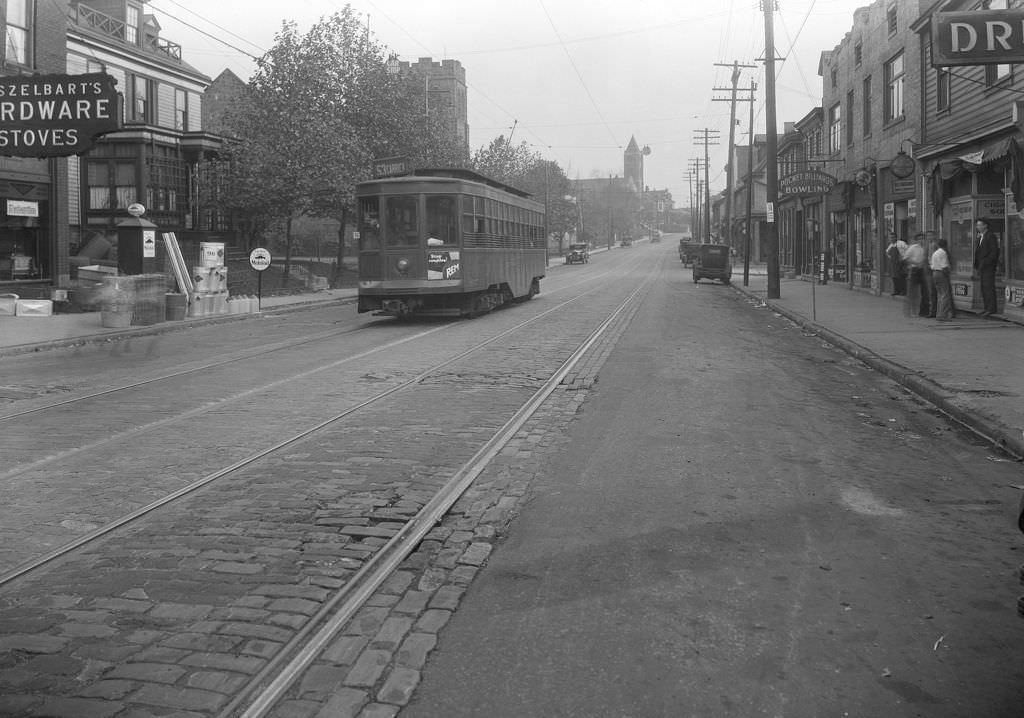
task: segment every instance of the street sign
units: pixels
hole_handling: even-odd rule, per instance
[[[250,254],[249,258],[250,264],[254,270],[261,272],[269,268],[271,264],[271,256],[268,250],[264,248],[255,248]]]

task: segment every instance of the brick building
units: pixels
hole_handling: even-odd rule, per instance
[[[844,278],[851,286],[869,289],[877,293],[891,290],[891,268],[884,263],[884,249],[890,232],[906,240],[920,228],[919,213],[921,190],[919,167],[911,160],[920,143],[921,101],[921,61],[917,37],[911,28],[930,0],[877,0],[854,12],[852,28],[832,50],[822,53],[818,71],[823,79],[824,158],[827,171],[839,180],[822,223],[825,246],[831,246],[837,255],[832,264],[849,268]]]

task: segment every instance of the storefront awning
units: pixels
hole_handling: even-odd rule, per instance
[[[936,160],[928,176],[929,188],[933,209],[936,215],[940,213],[943,205],[948,196],[949,184],[959,175],[964,172],[975,172],[981,168],[1000,161],[1009,161],[1010,185],[1015,201],[1021,205],[1022,176],[1024,172],[1024,151],[1018,138],[1011,136],[990,141],[986,143],[976,143],[964,146],[952,147],[941,158]]]

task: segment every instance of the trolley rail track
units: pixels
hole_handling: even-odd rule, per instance
[[[383,366],[375,379],[387,383],[341,411],[128,513],[0,577],[0,605],[17,605],[39,595],[103,595],[109,584],[122,585],[121,571],[129,568],[142,587],[130,595],[170,591],[184,602],[204,602],[200,596],[219,592],[223,615],[233,615],[231,595],[241,599],[257,585],[240,577],[209,572],[212,563],[230,563],[234,554],[262,563],[271,574],[295,572],[295,587],[338,586],[327,595],[316,595],[317,610],[300,624],[282,624],[264,628],[289,637],[231,701],[208,707],[216,716],[265,716],[328,641],[429,531],[593,346],[622,324],[653,277],[626,296],[585,310],[586,321],[567,336],[551,337],[533,327],[597,294],[598,285],[522,321],[512,314],[502,315],[503,329],[480,341],[470,326],[459,348],[438,361],[423,352],[424,368],[406,373]],[[436,409],[438,400],[459,393],[488,397],[471,408]],[[406,438],[404,446],[376,443],[391,430]],[[362,532],[341,528],[343,541],[336,538],[337,525],[362,527]],[[201,571],[202,583],[191,583],[187,572]],[[187,635],[192,618],[175,630]],[[279,537],[261,549],[262,537]],[[538,363],[549,368],[520,370]],[[396,422],[396,406],[406,413]],[[128,623],[144,625],[136,615]],[[200,548],[213,542],[219,549]]]
[[[76,426],[77,446],[53,449],[46,455],[0,472],[0,481],[12,483],[19,479],[30,481],[41,472],[63,472],[62,466],[76,463],[102,467],[104,461],[86,457],[113,454],[128,441],[135,445],[131,452],[140,457],[155,451],[147,448],[165,441],[164,434],[183,422],[208,422],[208,429],[196,428],[192,432],[209,436],[216,432],[221,443],[233,443],[218,426],[230,406],[241,404],[243,413],[267,391],[284,387],[295,390],[298,382],[328,373],[448,329],[452,323],[444,323],[293,375],[267,382],[199,404],[193,399],[220,381],[215,376],[205,385],[191,387],[174,407],[164,406],[149,408],[150,400],[136,399],[142,410],[112,434],[108,424],[99,424],[91,435],[88,420],[95,408],[88,405],[91,398],[108,400],[116,394],[122,407],[128,400],[122,395],[164,381],[195,375],[209,368],[222,367],[283,350],[286,346],[278,345],[261,352],[161,376],[24,412],[20,416],[46,409],[62,409],[62,420]],[[345,398],[349,405],[296,432],[289,431],[285,440],[261,439],[248,445],[262,444],[265,448],[243,451],[222,467],[208,469],[201,477],[167,486],[164,494],[150,501],[135,501],[118,515],[109,504],[96,512],[85,511],[86,494],[94,484],[89,480],[70,490],[79,496],[74,522],[79,534],[55,547],[14,565],[0,553],[0,586],[42,566],[129,523],[198,490],[209,483],[271,455],[311,435],[330,424],[350,416],[395,393],[416,384],[449,365],[598,291],[597,286],[566,300],[419,373],[406,378],[399,376],[379,378],[385,387],[378,389],[376,380],[371,382],[372,392]],[[15,432],[8,432],[9,447],[14,450],[19,443]],[[321,341],[328,338],[321,333],[307,341]],[[150,472],[139,466],[138,473],[143,476]],[[334,338],[351,332],[328,333]],[[159,459],[151,471],[158,471]],[[288,429],[288,421],[280,429]]]

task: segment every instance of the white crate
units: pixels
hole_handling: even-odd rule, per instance
[[[16,301],[20,298],[18,294],[0,294],[0,316],[14,316],[16,309]]]
[[[16,304],[15,316],[51,316],[53,313],[53,304],[52,300],[46,299],[17,299]]]

